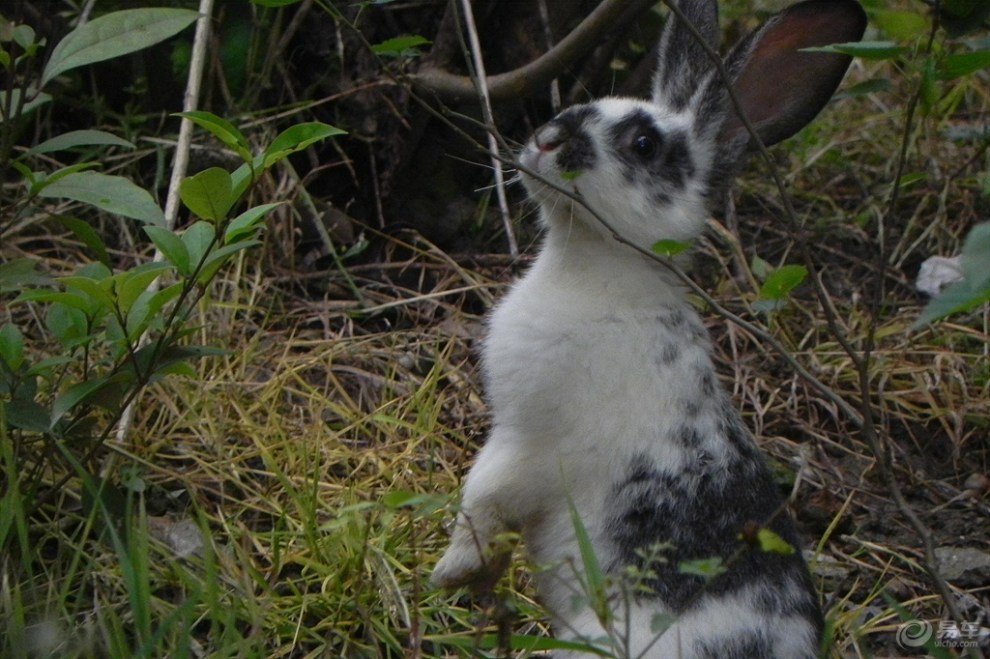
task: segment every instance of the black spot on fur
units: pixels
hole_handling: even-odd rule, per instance
[[[670,342],[663,345],[660,349],[657,355],[657,364],[663,367],[669,367],[680,357],[680,348],[676,343]]]
[[[686,416],[692,419],[697,417],[701,411],[701,405],[697,400],[687,399],[682,402],[683,410]]]
[[[636,109],[609,128],[607,142],[617,156],[624,179],[631,184],[649,183],[654,203],[665,203],[670,201],[673,193],[683,189],[695,172],[695,165],[690,153],[688,136],[680,131],[665,131],[658,127],[650,113],[643,109]],[[643,148],[644,142],[653,145],[648,149]]]
[[[683,328],[686,322],[686,315],[679,307],[667,307],[657,317],[657,321],[672,332],[677,333]]]
[[[700,446],[702,442],[702,437],[700,431],[695,427],[686,425],[682,425],[675,433],[675,439],[683,446],[689,448],[696,448]]]
[[[797,538],[790,518],[780,510],[783,502],[769,472],[761,462],[741,464],[714,462],[706,451],[699,451],[696,460],[682,472],[675,474],[662,469],[646,454],[636,455],[627,465],[625,479],[613,487],[608,505],[611,510],[605,529],[617,552],[617,559],[607,568],[614,573],[629,565],[655,573],[644,584],[677,614],[689,609],[702,595],[715,596],[753,585],[774,589],[800,584],[807,597],[794,596],[792,606],[783,598],[769,602],[777,614],[796,613],[817,621],[810,581],[799,551],[789,556],[758,551],[740,540],[743,529],[752,524],[768,527],[793,546],[797,547]],[[714,558],[721,557],[728,570],[707,583],[702,577],[682,573],[679,567],[683,562]],[[669,545],[658,560],[649,560],[650,547]]]
[[[556,156],[558,166],[565,172],[580,172],[588,170],[595,166],[598,156],[588,132],[588,126],[600,117],[600,111],[593,105],[580,105],[571,107],[560,114],[547,125],[546,130],[558,132],[553,142],[559,144],[559,150]]]
[[[710,370],[699,371],[698,378],[699,386],[701,394],[707,398],[714,398],[719,391],[717,382],[714,373]]]
[[[698,641],[694,645],[695,656],[699,659],[768,659],[775,656],[771,643],[764,633],[756,631],[743,635],[716,641]]]

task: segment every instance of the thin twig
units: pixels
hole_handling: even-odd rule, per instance
[[[475,74],[472,79],[476,81],[478,95],[481,102],[482,115],[486,124],[494,125],[494,121],[481,48],[470,0],[461,0],[464,21],[468,35],[471,57]],[[498,144],[492,133],[487,132],[488,147],[495,179],[495,189],[502,221],[508,244],[510,254],[515,258],[519,253],[518,243],[512,225],[505,188],[504,174],[501,161],[498,157]]]

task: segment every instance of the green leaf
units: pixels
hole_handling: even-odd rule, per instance
[[[982,50],[955,54],[947,56],[939,62],[939,78],[943,80],[950,80],[964,76],[985,68],[990,67],[990,50]]]
[[[232,180],[229,172],[217,167],[211,167],[183,180],[179,188],[179,194],[182,201],[191,212],[200,218],[217,222],[225,218],[235,200],[232,194]]]
[[[796,265],[784,265],[771,272],[761,287],[760,294],[760,299],[778,301],[786,299],[794,288],[801,284],[807,276],[808,272],[804,266]]]
[[[39,87],[43,87],[55,77],[77,67],[117,57],[144,49],[176,34],[194,22],[199,14],[193,10],[166,8],[141,8],[118,11],[97,18],[73,30],[55,46],[44,69]]]
[[[70,292],[75,292],[88,301],[88,305],[92,312],[100,313],[113,310],[114,306],[114,301],[109,289],[113,283],[108,278],[104,280],[98,280],[87,276],[75,275],[56,279]]]
[[[411,56],[415,56],[420,54],[417,47],[432,44],[429,40],[419,35],[407,35],[389,39],[374,45],[371,48],[373,53],[380,56],[392,57]]]
[[[934,60],[929,58],[923,63],[922,68],[920,91],[920,104],[922,109],[922,113],[926,116],[930,115],[938,100],[938,88],[936,82],[936,77],[935,64]]]
[[[170,264],[159,262],[148,262],[114,276],[117,301],[118,306],[121,312],[126,315],[140,295],[144,293],[152,283],[166,271],[172,267]]]
[[[683,574],[702,577],[706,579],[710,579],[727,571],[727,569],[723,564],[723,560],[719,557],[711,557],[711,558],[683,561],[678,564],[678,571]]]
[[[66,349],[71,349],[87,342],[92,339],[89,330],[86,312],[74,306],[61,303],[52,303],[49,308],[45,318],[46,326],[59,343]]]
[[[864,59],[885,60],[896,58],[908,52],[908,48],[899,45],[891,41],[862,41],[842,44],[834,44],[822,47],[816,47],[800,49],[804,52],[815,52],[844,54]]]
[[[97,378],[76,384],[70,387],[54,401],[51,411],[48,430],[53,429],[63,416],[76,407],[87,402],[91,398],[96,395],[100,389],[108,384],[107,378]]]
[[[294,125],[279,134],[265,150],[262,167],[266,169],[291,154],[306,148],[315,143],[331,137],[346,134],[345,130],[320,122],[307,122]]]
[[[788,543],[776,533],[769,529],[765,528],[760,528],[757,532],[757,539],[759,543],[761,551],[783,555],[792,555],[795,551],[794,547]]]
[[[6,420],[13,427],[31,432],[44,433],[49,431],[50,414],[48,410],[33,400],[17,400],[15,404],[7,404],[6,411]],[[0,405],[6,404],[0,400]]]
[[[242,133],[232,124],[225,119],[209,112],[204,111],[176,112],[176,116],[184,117],[208,131],[221,142],[232,149],[246,162],[251,162],[253,158],[248,142]]]
[[[910,41],[927,33],[929,29],[929,20],[920,12],[892,10],[880,10],[872,14],[873,22],[892,38],[902,42]]]
[[[161,226],[146,225],[143,229],[168,262],[174,266],[180,275],[187,276],[192,273],[192,265],[188,249],[180,237],[170,230]]]
[[[82,146],[117,146],[134,149],[135,145],[128,141],[105,131],[97,130],[75,130],[56,136],[37,145],[27,151],[25,155],[36,155],[70,149]]]
[[[927,324],[954,314],[967,312],[977,308],[990,301],[990,222],[984,222],[973,227],[967,237],[960,255],[960,268],[963,274],[963,279],[947,287],[927,304],[917,320],[912,326],[912,330],[917,330]]]
[[[238,241],[244,237],[253,236],[255,235],[261,222],[270,211],[279,206],[284,202],[276,202],[257,206],[249,209],[232,220],[227,226],[224,233],[224,243],[229,244]]]
[[[18,328],[12,324],[6,324],[0,328],[0,357],[7,366],[10,371],[17,371],[24,362],[24,337]]]
[[[693,245],[689,242],[685,242],[666,239],[655,242],[650,249],[656,254],[670,258],[689,250]]]
[[[69,199],[89,204],[111,213],[139,220],[154,225],[165,225],[164,213],[148,192],[124,177],[108,175],[91,171],[72,172],[38,191],[39,197]]]
[[[52,281],[46,274],[36,271],[36,262],[26,258],[18,258],[5,263],[0,263],[0,293],[13,291],[26,286],[46,286]]]
[[[215,235],[215,229],[212,223],[201,221],[195,223],[184,231],[181,238],[188,251],[191,264],[194,269],[205,261],[206,254],[213,245]]]
[[[572,525],[574,529],[586,582],[586,589],[592,605],[596,612],[602,615],[607,614],[603,607],[607,607],[606,586],[606,578],[599,562],[589,535],[577,509],[569,495],[568,504]]]

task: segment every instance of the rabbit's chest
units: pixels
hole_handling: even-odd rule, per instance
[[[494,315],[485,351],[487,388],[496,419],[544,437],[651,436],[677,418],[685,407],[697,406],[702,397],[715,398],[717,388],[708,351],[707,335],[698,317],[682,305],[635,310],[593,309],[588,313],[511,300]]]

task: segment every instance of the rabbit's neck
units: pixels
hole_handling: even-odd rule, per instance
[[[566,226],[550,224],[544,245],[528,277],[545,284],[553,293],[581,306],[589,305],[631,309],[667,306],[684,302],[685,287],[670,270],[612,238],[573,221]]]

